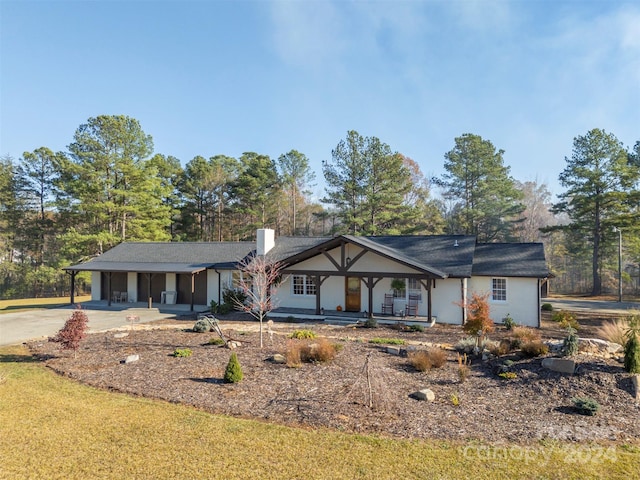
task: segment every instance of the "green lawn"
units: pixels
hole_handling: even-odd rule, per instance
[[[0,314],[4,313],[20,311],[32,309],[49,308],[54,308],[69,305],[69,297],[56,297],[52,298],[36,298],[7,300],[0,300]],[[91,295],[85,295],[83,296],[76,296],[74,300],[78,303],[91,300]]]
[[[33,360],[22,346],[0,348],[0,479],[89,479],[93,478],[166,479],[213,478],[236,479],[384,479],[547,478],[551,479],[632,478],[640,469],[640,444],[616,446],[546,442],[526,446],[434,441],[406,441],[320,430],[300,429],[209,414],[189,407],[98,390],[58,376]]]

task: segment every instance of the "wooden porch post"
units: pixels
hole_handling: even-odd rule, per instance
[[[152,274],[150,273],[147,274],[148,278],[148,308],[150,309],[152,308],[152,304],[153,298],[152,300],[151,284]]]
[[[367,284],[368,288],[368,318],[372,318],[373,316],[373,293],[374,281],[373,277],[369,277],[368,280]]]
[[[320,276],[321,275],[317,274],[314,276],[314,280],[316,287],[316,296],[315,315],[320,315],[321,309],[321,294],[320,296],[321,289],[321,285]]]
[[[427,294],[428,322],[432,322],[432,291],[431,293],[432,285],[432,279],[428,278],[427,282],[428,282]]]
[[[71,278],[71,282],[70,299],[70,303],[72,306],[75,302],[75,279],[77,272],[72,270],[70,274]]]
[[[194,311],[194,302],[195,282],[195,275],[192,271],[191,276],[191,283],[190,302],[190,311]]]
[[[108,306],[111,306],[112,294],[112,284],[111,280],[112,272],[108,272],[107,275],[107,280],[108,300]]]

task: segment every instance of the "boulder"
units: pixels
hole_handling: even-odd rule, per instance
[[[435,400],[435,395],[433,391],[427,388],[420,390],[413,393],[410,396],[418,400],[432,402]]]
[[[574,360],[570,359],[549,357],[542,360],[542,366],[547,369],[561,373],[573,374],[575,371],[576,364]]]
[[[282,364],[286,364],[286,358],[284,355],[280,354],[275,354],[271,357],[271,361],[274,363]]]
[[[130,334],[126,332],[120,332],[122,333],[118,333],[114,334],[114,338],[118,339],[127,337]]]
[[[397,356],[401,355],[401,348],[396,346],[387,346],[386,348],[386,352],[393,355],[397,355]]]
[[[622,345],[604,340],[593,338],[578,338],[578,352],[608,358],[620,354],[623,349]]]
[[[126,358],[124,361],[125,364],[131,363],[135,362],[139,360],[139,356],[138,354],[134,354],[126,357]]]

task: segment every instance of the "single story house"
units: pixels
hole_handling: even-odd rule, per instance
[[[192,309],[206,309],[212,301],[221,303],[223,290],[235,288],[240,277],[239,262],[251,255],[264,255],[283,264],[282,279],[276,293],[278,307],[305,310],[317,315],[330,311],[361,312],[363,316],[406,313],[448,324],[463,324],[466,318],[465,302],[473,292],[487,293],[493,319],[498,323],[509,314],[518,324],[540,326],[541,287],[550,275],[541,243],[478,243],[473,235],[433,235],[302,237],[275,237],[272,229],[259,229],[256,242],[162,242],[123,243],[87,262],[65,268],[73,278],[78,271],[92,271],[92,300],[188,304]]]

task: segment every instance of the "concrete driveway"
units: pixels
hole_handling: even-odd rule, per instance
[[[45,338],[52,336],[63,327],[65,322],[71,315],[75,307],[70,306],[61,308],[31,310],[0,314],[0,345],[8,345],[19,344],[32,339]],[[82,302],[82,307],[85,311],[89,319],[88,326],[90,332],[104,331],[129,325],[127,317],[131,315],[139,316],[139,320],[135,323],[146,323],[162,319],[175,319],[190,314],[188,307],[177,305],[155,305],[150,310],[145,303],[123,305],[113,304],[109,307],[106,302]],[[201,306],[199,310],[207,308]]]

